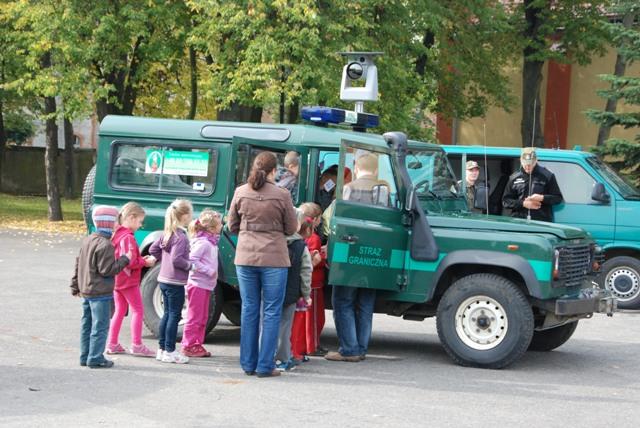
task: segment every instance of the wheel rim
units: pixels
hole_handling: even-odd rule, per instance
[[[464,301],[458,308],[455,319],[456,327],[456,332],[461,341],[468,346],[477,350],[487,350],[495,348],[503,341],[506,336],[508,328],[508,321],[507,314],[502,305],[492,298],[485,296],[474,296]]]
[[[611,291],[613,295],[623,302],[631,300],[636,297],[640,290],[640,274],[633,268],[626,266],[621,266],[614,269],[607,275],[605,283],[607,288]]]
[[[153,296],[153,307],[157,315],[160,319],[164,316],[164,307],[162,293],[160,286],[157,286],[154,291]],[[185,295],[185,302],[181,314],[181,319],[179,325],[183,325],[186,318],[187,310],[187,299]]]

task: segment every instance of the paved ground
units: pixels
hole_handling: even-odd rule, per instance
[[[216,356],[183,366],[160,364],[154,360],[122,356],[116,359],[116,368],[102,371],[82,368],[77,365],[80,301],[69,296],[68,285],[79,240],[70,237],[0,230],[0,426],[191,426],[259,427],[282,426],[542,426],[546,427],[587,426],[638,427],[640,412],[640,313],[621,313],[612,318],[601,316],[581,322],[576,334],[566,345],[551,353],[529,353],[511,368],[497,371],[461,368],[453,365],[439,344],[433,319],[419,323],[376,315],[370,357],[363,363],[333,363],[316,358],[294,372],[272,380],[244,376],[238,365],[239,329],[223,320],[208,340],[208,347]],[[329,322],[322,340],[333,347],[336,342],[334,326]],[[125,319],[123,344],[128,344],[128,319]],[[147,345],[156,345],[151,337],[146,336]]]

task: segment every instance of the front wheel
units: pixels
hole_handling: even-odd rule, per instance
[[[440,340],[445,350],[456,363],[464,366],[497,369],[506,367],[521,357],[526,351],[533,335],[534,321],[532,309],[523,292],[510,280],[494,274],[474,274],[459,279],[445,292],[438,306],[437,313],[437,329]]]
[[[627,256],[618,256],[607,260],[603,265],[602,270],[601,281],[606,289],[610,290],[617,299],[618,308],[623,309],[636,309],[640,308],[640,261],[635,258]]]
[[[559,347],[568,341],[574,333],[578,325],[578,321],[576,321],[556,327],[540,331],[535,331],[531,342],[528,349],[532,351],[545,352],[550,351]]]
[[[160,321],[164,313],[164,307],[162,295],[157,279],[160,269],[160,263],[147,271],[141,282],[141,290],[144,308],[144,323],[148,330],[157,338],[159,334],[159,327]],[[209,306],[209,316],[205,332],[208,333],[215,327],[221,315],[222,307],[222,290],[219,283],[211,294],[211,298]],[[187,300],[185,297],[185,303],[182,313],[182,318],[178,326],[178,340],[182,337],[184,321],[186,316]]]

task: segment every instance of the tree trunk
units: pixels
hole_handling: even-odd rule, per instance
[[[4,124],[4,119],[3,104],[2,99],[0,94],[0,192],[2,189],[2,177],[3,165],[5,156],[6,138],[6,134]]]
[[[286,121],[285,114],[285,95],[284,91],[280,91],[279,108],[279,123],[283,125]]]
[[[113,104],[109,103],[105,100],[100,99],[96,101],[96,112],[98,117],[98,121],[101,122],[107,115],[116,114],[122,114],[121,110],[117,106]]]
[[[193,120],[196,116],[198,96],[197,78],[198,78],[197,72],[196,53],[195,49],[191,45],[189,48],[190,72],[190,82],[191,90],[190,105],[190,109],[188,119]]]
[[[617,77],[621,77],[625,75],[627,62],[625,58],[618,52],[614,69],[614,75]],[[605,141],[610,138],[611,126],[601,125],[598,133],[596,145],[600,146],[604,145]],[[623,18],[622,24],[625,29],[628,29],[632,27],[638,12],[637,10],[633,10],[626,13]],[[617,109],[618,98],[608,98],[605,107],[605,112],[615,113]]]
[[[288,111],[288,119],[287,123],[292,123],[290,124],[297,123],[297,122],[299,118],[299,101],[296,100],[289,106]]]
[[[256,122],[260,122],[262,115],[262,107],[245,106],[235,102],[234,101],[228,109],[219,111],[217,114],[217,120],[224,121]]]
[[[55,97],[44,97],[44,111],[46,118],[46,138],[45,161],[46,186],[48,206],[48,217],[49,221],[61,221],[63,220],[59,190],[57,176],[58,132],[55,115],[56,111],[56,104]],[[48,52],[43,55],[41,62],[42,69],[51,68],[51,54]]]
[[[65,145],[64,156],[65,174],[64,197],[69,199],[74,197],[74,170],[73,166],[74,162],[74,148],[75,138],[72,123],[66,117],[64,120],[64,131]]]
[[[524,62],[523,67],[522,81],[523,85],[522,92],[522,108],[521,131],[521,139],[523,147],[533,146],[540,147],[544,147],[544,137],[542,133],[540,122],[540,112],[541,108],[540,95],[540,89],[542,81],[542,68],[545,62],[531,59],[538,52],[535,47],[536,43],[531,43],[524,48],[523,53]],[[524,0],[526,26],[523,35],[525,40],[534,41],[540,36],[539,32],[542,22],[539,16],[543,11],[541,6],[534,6],[535,0]]]

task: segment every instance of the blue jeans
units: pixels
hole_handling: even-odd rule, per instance
[[[185,299],[185,287],[160,283],[158,283],[163,295],[164,313],[159,326],[159,348],[168,352],[173,352],[175,349],[178,325],[180,320]]]
[[[368,349],[368,345],[372,329],[372,320],[376,294],[374,289],[359,288],[344,286],[333,286],[332,300],[333,308],[333,314],[336,330],[340,345],[339,349],[339,353],[344,356],[366,355]]]
[[[80,364],[97,365],[105,362],[104,352],[108,334],[110,319],[110,313],[112,297],[107,298],[87,299],[83,299],[83,313],[81,323],[81,334],[80,347],[81,351],[80,358]]]
[[[287,279],[288,269],[284,268],[241,266],[236,266],[242,302],[240,356],[240,364],[243,370],[247,372],[269,373],[275,369],[275,362],[274,358],[278,341],[279,325],[282,311]]]

